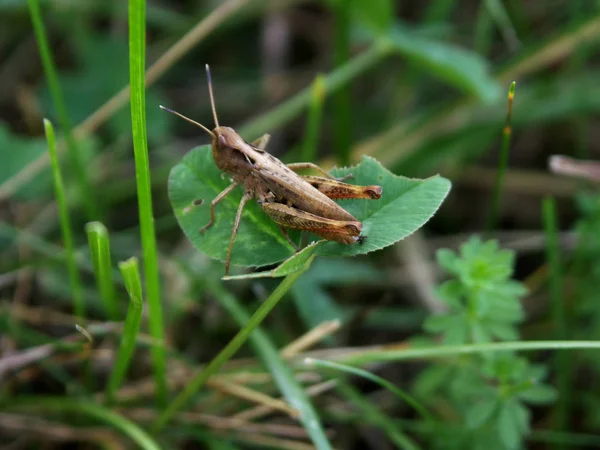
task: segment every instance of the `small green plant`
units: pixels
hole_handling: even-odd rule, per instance
[[[518,448],[530,429],[530,414],[527,404],[542,404],[550,402],[555,398],[555,389],[542,383],[547,373],[544,366],[531,364],[527,359],[508,352],[466,355],[450,362],[435,364],[426,369],[417,380],[416,389],[420,397],[429,401],[432,406],[449,403],[451,414],[448,420],[461,425],[445,434],[437,434],[434,440],[437,448],[504,449]],[[437,257],[439,263],[453,278],[438,287],[438,296],[448,307],[447,313],[429,318],[424,325],[425,330],[440,337],[445,344],[479,344],[493,341],[517,340],[519,336],[516,326],[524,317],[519,299],[527,292],[522,284],[511,279],[514,262],[514,252],[500,249],[496,241],[483,242],[475,236],[461,247],[459,254],[449,250],[439,250]]]

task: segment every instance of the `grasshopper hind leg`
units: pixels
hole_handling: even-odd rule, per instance
[[[335,177],[331,175],[323,169],[317,165],[313,163],[309,162],[299,162],[297,163],[293,163],[287,164],[288,168],[296,172],[296,171],[306,169],[311,169],[321,174],[325,178],[332,180],[340,181],[340,182],[348,179],[353,178],[353,174],[349,174],[345,176],[341,177]]]
[[[281,203],[271,202],[266,202],[261,205],[264,211],[280,226],[308,231],[324,239],[336,241],[343,244],[352,244],[361,240],[360,233],[362,229],[362,224],[358,221],[343,221],[330,219],[318,216]]]

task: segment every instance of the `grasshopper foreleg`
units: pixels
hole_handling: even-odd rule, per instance
[[[199,232],[202,233],[212,226],[215,220],[215,206],[233,190],[238,184],[238,182],[234,182],[226,188],[213,199],[210,204],[210,220],[205,226],[201,228]]]
[[[240,202],[235,219],[229,244],[225,264],[225,276],[227,276],[229,271],[230,262],[234,241],[238,231],[239,227],[244,206],[247,201],[252,198],[252,194],[248,193],[245,193]]]

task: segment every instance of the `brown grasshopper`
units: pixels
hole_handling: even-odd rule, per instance
[[[331,199],[379,199],[382,193],[381,186],[359,186],[343,183],[342,180],[353,175],[338,179],[333,177],[318,166],[309,162],[294,163],[286,165],[265,150],[270,137],[267,133],[255,142],[249,144],[230,127],[220,126],[217,117],[209,67],[207,63],[206,68],[210,100],[215,126],[212,131],[201,124],[179,113],[162,106],[160,107],[205,130],[212,138],[212,149],[213,157],[218,168],[231,175],[232,183],[210,202],[210,221],[199,230],[201,234],[215,223],[215,206],[240,184],[244,190],[244,194],[239,205],[235,219],[225,262],[225,275],[228,274],[233,246],[238,230],[244,205],[249,199],[254,198],[262,208],[279,226],[287,240],[298,250],[297,246],[288,236],[286,228],[305,230],[325,239],[336,241],[343,244],[362,243],[367,237],[361,235],[362,223]],[[312,169],[323,176],[300,176],[295,171],[303,169]]]

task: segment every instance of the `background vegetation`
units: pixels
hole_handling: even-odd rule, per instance
[[[600,337],[600,213],[598,147],[600,2],[589,0],[521,1],[507,0],[403,2],[343,0],[106,1],[0,0],[0,446],[8,448],[120,448],[439,449],[599,448],[598,341]],[[434,217],[412,236],[384,249],[352,258],[326,258],[327,251],[308,247],[297,260],[273,273],[286,278],[248,278],[244,267],[235,267],[236,280],[222,281],[223,264],[194,248],[177,223],[181,197],[169,197],[168,176],[190,150],[209,141],[203,132],[157,108],[166,104],[212,128],[203,64],[211,64],[219,119],[251,141],[266,132],[272,135],[269,151],[286,162],[308,160],[328,168],[359,163],[364,154],[375,158],[394,174],[427,179],[437,173],[452,181],[452,190]],[[444,192],[402,203],[408,213],[388,215],[380,229],[409,227],[390,238],[389,245],[423,224],[444,198]],[[511,117],[507,96],[515,80]],[[412,210],[423,219],[406,225]],[[251,258],[248,237],[239,246]]]

